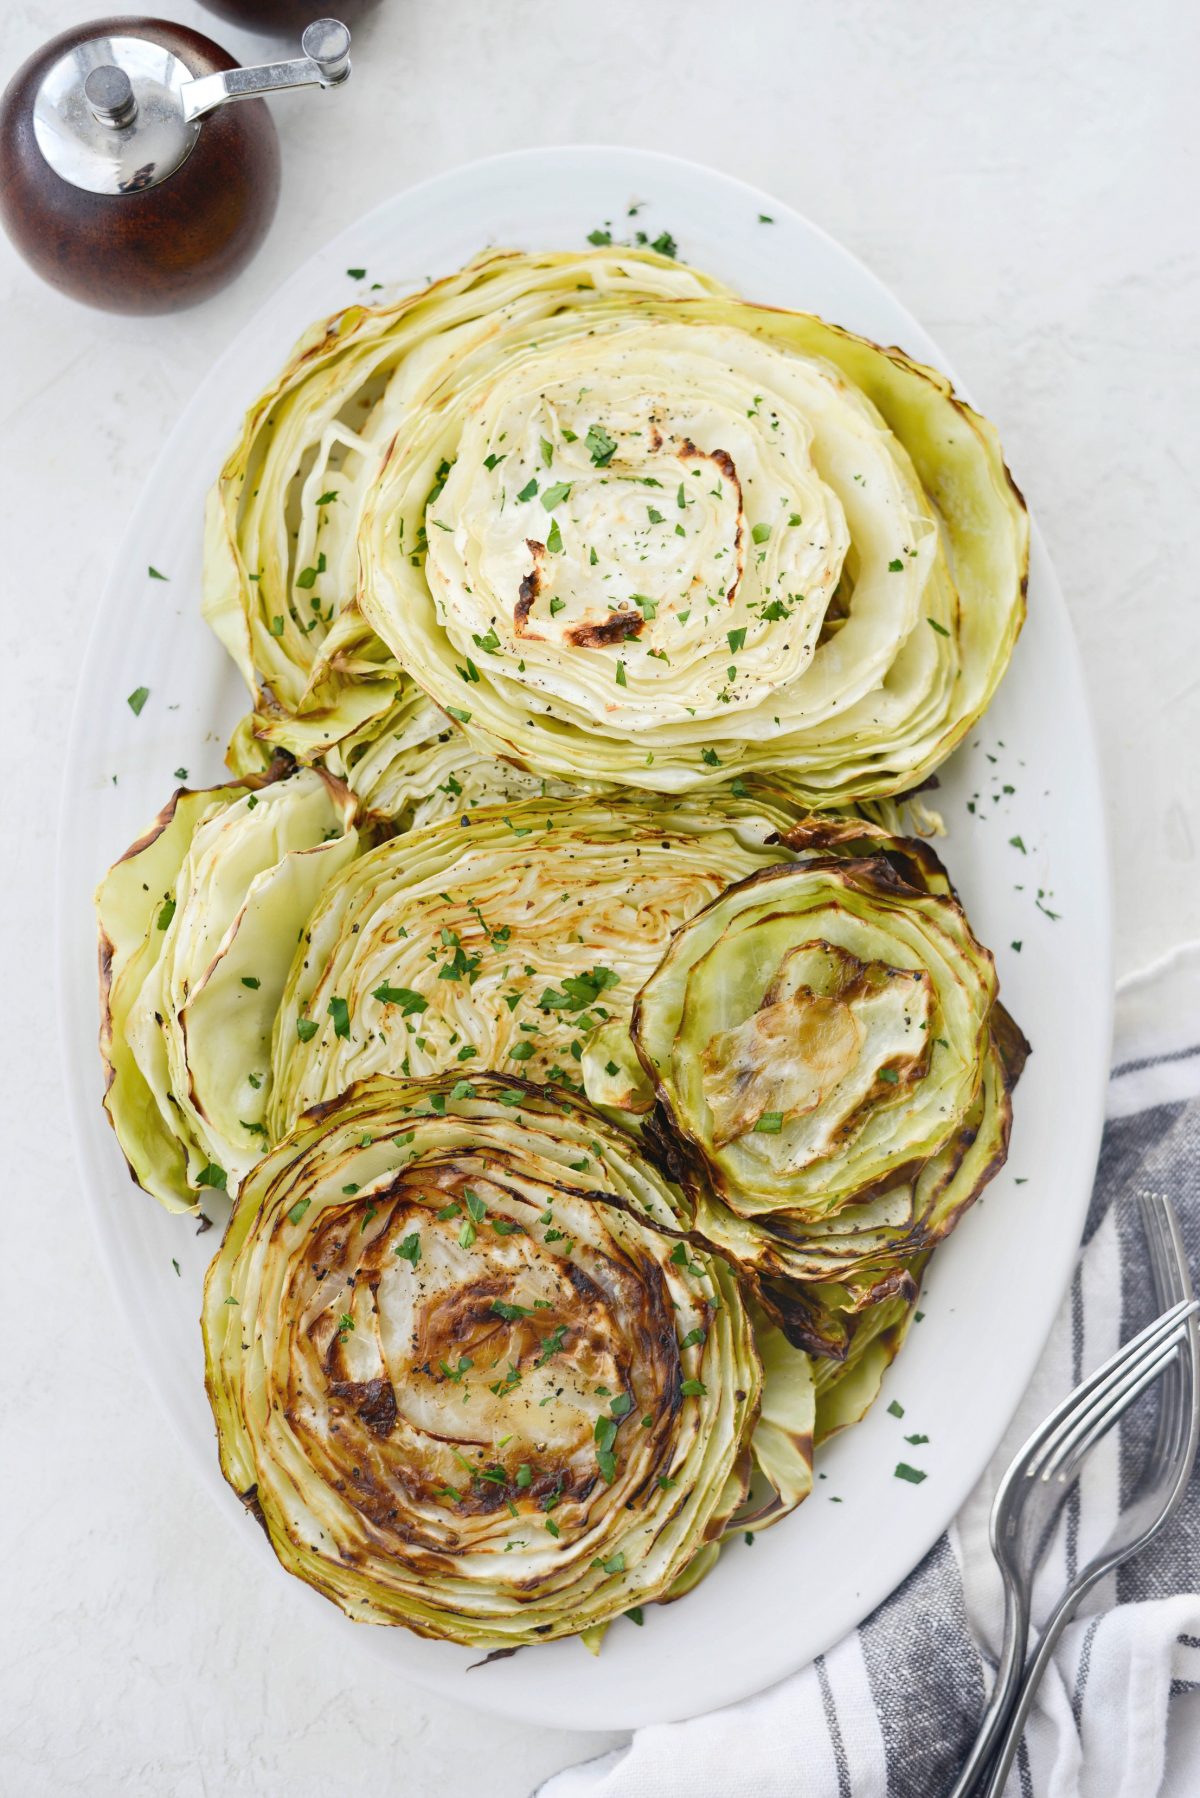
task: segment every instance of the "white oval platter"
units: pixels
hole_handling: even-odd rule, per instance
[[[869,1418],[822,1453],[815,1496],[752,1547],[732,1543],[713,1575],[683,1601],[613,1627],[597,1660],[571,1640],[468,1671],[477,1655],[397,1631],[356,1626],[297,1583],[295,1629],[329,1631],[391,1660],[405,1676],[470,1704],[558,1727],[623,1728],[696,1714],[759,1690],[818,1655],[871,1611],[923,1557],[977,1479],[1025,1388],[1063,1291],[1084,1220],[1100,1132],[1110,1036],[1109,888],[1097,762],[1076,650],[1056,577],[1034,530],[1027,623],[1006,681],[979,729],[943,772],[939,802],[951,831],[943,850],[979,936],[997,951],[1005,999],[1035,1047],[1017,1097],[1011,1161],[934,1263],[919,1321]],[[135,511],[94,622],[67,753],[60,847],[60,1013],[69,1100],[85,1193],[116,1295],[134,1325],[149,1380],[262,1579],[285,1577],[219,1474],[197,1323],[201,1277],[215,1238],[164,1212],[131,1184],[100,1104],[92,889],[107,865],[152,821],[186,767],[192,786],[222,779],[222,745],[246,702],[238,677],[199,617],[202,502],[243,414],[308,323],[382,287],[385,298],[451,271],[487,245],[572,249],[609,221],[616,238],[669,231],[684,258],[723,277],[750,299],[811,311],[945,368],[927,334],[872,275],[816,227],[767,195],[710,170],[667,157],[616,148],[523,151],[461,168],[397,196],[345,231],[289,279],[216,364],[176,427]],[[920,1462],[920,1485],[893,1477],[898,1460]],[[150,695],[136,716],[126,696],[143,685]],[[920,1450],[904,1447],[903,1431],[929,1436]],[[902,1394],[903,1425],[886,1407]]]

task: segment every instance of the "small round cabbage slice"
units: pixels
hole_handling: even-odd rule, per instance
[[[149,832],[116,863],[97,890],[102,998],[101,1046],[107,1075],[105,1105],[134,1177],[171,1210],[194,1209],[212,1188],[232,1190],[267,1145],[265,1118],[271,1079],[270,1048],[275,1018],[299,939],[325,883],[359,851],[353,794],[323,773],[303,769],[286,778],[255,777],[212,789],[177,792]]]
[[[582,1092],[615,1112],[637,1114],[651,1101],[627,1032],[635,997],[664,954],[673,931],[745,874],[793,859],[777,836],[791,822],[783,812],[731,794],[719,800],[532,801],[484,809],[388,841],[348,866],[323,893],[283,994],[274,1035],[268,1129],[274,1142],[306,1111],[372,1073],[418,1075],[488,1068]]]
[[[600,1629],[624,1611],[686,1590],[747,1498],[763,1376],[749,1317],[725,1264],[678,1239],[677,1197],[633,1141],[583,1104],[487,1075],[465,1092],[451,1079],[367,1081],[309,1118],[257,1167],[244,1185],[206,1286],[203,1320],[208,1386],[226,1479],[264,1525],[281,1563],[356,1618],[494,1651]],[[806,1395],[777,1418],[777,1430],[814,1428],[806,1360]]]
[[[825,1329],[818,1292],[827,1283],[862,1282],[910,1260],[946,1234],[1005,1159],[1011,1118],[1010,1094],[1029,1047],[997,1001],[993,959],[972,935],[938,860],[926,846],[859,821],[811,821],[783,833],[800,860],[748,876],[682,927],[640,994],[632,1018],[632,1037],[672,1137],[689,1146],[695,1229],[763,1281],[780,1283],[794,1339],[815,1347]]]

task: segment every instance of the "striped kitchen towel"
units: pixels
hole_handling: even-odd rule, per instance
[[[1177,1206],[1193,1269],[1200,1270],[1200,942],[1188,946],[1119,988],[1108,1119],[1080,1258],[1051,1339],[1021,1408],[985,1475],[951,1528],[897,1591],[850,1636],[798,1674],[747,1702],[685,1723],[643,1728],[626,1747],[551,1778],[539,1798],[936,1798],[948,1790],[973,1738],[994,1668],[1002,1621],[1001,1586],[988,1544],[988,1514],[1000,1476],[1023,1440],[1066,1392],[1154,1313],[1147,1262],[1136,1206],[1119,1202],[1141,1189],[1164,1191]],[[1199,1474],[1165,1535],[1096,1587],[1063,1637],[1039,1696],[1004,1798],[1150,1798],[1164,1790],[1168,1706],[1172,1697],[1200,1686],[1200,1481]],[[1143,1405],[1088,1460],[1035,1588],[1035,1622],[1106,1535],[1141,1465],[1155,1408]],[[1193,1727],[1191,1777],[1171,1775],[1172,1790],[1200,1793],[1200,1755]]]

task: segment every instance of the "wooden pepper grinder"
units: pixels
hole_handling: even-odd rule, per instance
[[[336,86],[350,76],[350,32],[339,20],[319,19],[304,30],[300,59],[241,69],[220,46],[191,29],[155,19],[110,18],[71,29],[50,41],[17,72],[0,101],[0,218],[17,249],[45,280],[76,299],[108,310],[133,313],[167,312],[203,300],[232,279],[256,252],[273,218],[279,189],[279,146],[270,112],[256,95],[294,86]]]

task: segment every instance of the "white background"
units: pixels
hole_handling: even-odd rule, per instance
[[[386,0],[359,34],[355,77],[344,92],[276,102],[284,153],[284,198],[263,252],[241,280],[205,307],[164,320],[126,320],[84,310],[45,289],[0,240],[0,448],[7,716],[2,872],[5,1339],[0,1405],[0,1792],[109,1794],[458,1793],[520,1798],[551,1768],[608,1745],[607,1738],[541,1732],[469,1714],[408,1688],[366,1656],[331,1665],[328,1634],[284,1630],[278,1580],[253,1580],[224,1519],[194,1487],[97,1270],[60,1116],[50,943],[59,747],[93,606],[133,501],[175,417],[216,354],[282,278],[333,231],[399,187],[476,156],[532,143],[611,141],[679,152],[759,183],[813,218],[866,260],[927,325],[1000,428],[1017,478],[1038,511],[1080,638],[1104,755],[1116,886],[1118,973],[1200,932],[1196,861],[1200,823],[1200,259],[1196,225],[1198,27],[1189,0],[1052,0],[1006,8],[954,0],[741,0],[610,0],[603,8],[570,0]],[[97,0],[9,0],[0,19],[2,76],[56,31],[101,10]],[[253,61],[268,47],[183,0],[161,7]]]

